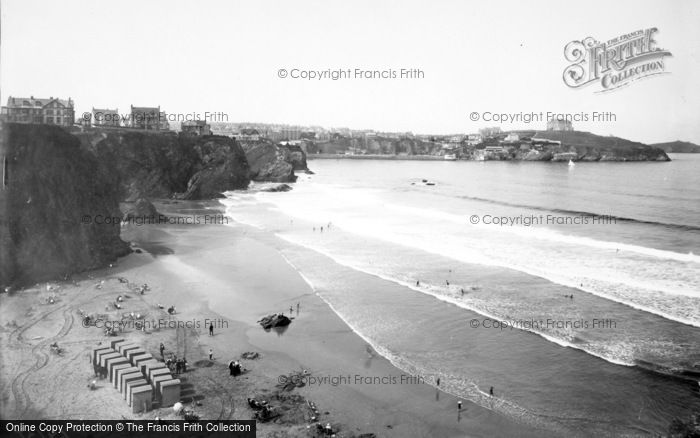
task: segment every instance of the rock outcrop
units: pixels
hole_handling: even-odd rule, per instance
[[[112,176],[112,182],[120,188],[121,200],[134,201],[140,197],[155,198],[208,199],[220,197],[223,191],[246,188],[250,181],[248,164],[242,149],[232,138],[220,136],[189,136],[172,133],[114,131],[101,133],[101,138],[92,133],[80,135],[84,147],[96,156],[104,173]]]
[[[0,285],[20,284],[62,277],[69,274],[103,266],[130,252],[128,244],[120,239],[119,192],[109,175],[102,173],[100,164],[94,156],[81,148],[80,140],[58,127],[43,125],[4,124],[0,132],[0,159],[5,161],[4,180],[0,192]]]
[[[268,330],[274,327],[283,327],[287,326],[291,323],[291,319],[285,315],[279,314],[274,314],[265,317],[258,321],[265,330]]]
[[[144,219],[150,221],[151,223],[156,222],[160,215],[157,211],[155,206],[148,200],[144,198],[139,198],[138,200],[124,209],[125,211],[123,217],[123,221],[131,221],[135,219]]]
[[[198,160],[194,168],[195,173],[188,181],[187,189],[183,194],[176,196],[180,199],[208,199],[222,197],[221,193],[228,190],[247,188],[250,181],[250,169],[244,151],[236,141],[228,137],[214,136],[199,137],[194,147]]]
[[[296,181],[296,177],[294,173],[294,166],[289,152],[286,148],[278,146],[271,142],[266,140],[261,140],[257,141],[242,141],[241,144],[250,167],[250,172],[251,178],[255,181],[284,182],[292,182]]]
[[[291,163],[294,171],[309,171],[307,165],[306,154],[300,146],[296,145],[285,145],[280,147],[286,151],[286,155],[285,160]]]

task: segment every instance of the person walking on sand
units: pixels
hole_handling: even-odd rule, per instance
[[[160,353],[162,358],[164,359],[164,353],[165,347],[163,343],[161,342],[159,347]]]
[[[440,385],[440,377],[437,377],[436,384],[439,388]]]
[[[230,372],[230,376],[233,376],[234,374],[234,362],[235,361],[231,360],[228,367],[229,367]]]
[[[489,392],[490,396],[493,397],[494,393],[493,388],[494,390],[493,386],[491,386]]]
[[[209,356],[209,359],[210,361],[213,360],[213,350],[210,348],[208,352]]]
[[[458,411],[461,411],[462,409],[462,402],[460,399],[457,404],[458,407]]]
[[[213,322],[210,322],[209,331],[209,336],[213,336],[214,329]]]

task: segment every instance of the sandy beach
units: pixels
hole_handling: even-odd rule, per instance
[[[0,381],[3,388],[0,406],[1,418],[91,419],[148,418],[177,418],[170,407],[134,415],[116,390],[105,380],[98,381],[98,389],[90,391],[86,384],[95,377],[90,362],[90,350],[109,341],[100,327],[83,327],[81,312],[97,316],[103,323],[121,320],[121,313],[140,313],[153,323],[142,331],[128,326],[118,335],[141,344],[156,358],[161,341],[165,346],[165,355],[186,356],[189,368],[180,377],[183,382],[182,401],[204,419],[250,419],[253,414],[245,399],[255,396],[282,406],[284,413],[273,422],[258,424],[258,436],[313,436],[310,401],[319,408],[318,421],[332,424],[340,437],[367,434],[392,437],[541,436],[545,433],[465,401],[459,413],[456,398],[438,390],[425,379],[406,375],[377,353],[342,321],[282,255],[288,244],[269,233],[230,221],[225,224],[127,226],[121,235],[139,249],[109,268],[77,275],[68,281],[45,283],[0,296],[2,354]],[[159,211],[171,217],[221,214],[219,202],[163,202],[155,203]],[[286,329],[265,331],[255,322],[265,315],[291,311],[294,320]],[[306,385],[278,395],[278,382],[291,372],[307,370],[310,374]],[[238,358],[247,372],[237,378],[229,377],[228,362]],[[254,360],[240,359],[243,352],[256,352],[261,356]],[[124,297],[121,310],[111,305],[119,294]],[[57,341],[62,353],[52,353],[50,345]],[[366,278],[381,289],[384,279]],[[169,316],[163,307],[175,306],[177,313]],[[142,296],[137,289],[145,283],[150,289]],[[209,336],[207,324],[214,323],[214,336]],[[339,275],[347,268],[336,265]]]

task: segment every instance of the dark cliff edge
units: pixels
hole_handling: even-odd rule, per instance
[[[79,139],[58,127],[43,125],[3,124],[0,133],[0,159],[4,161],[0,199],[0,284],[4,287],[64,277],[70,274],[104,266],[129,252],[129,245],[120,239],[118,191],[109,177],[100,171],[101,163],[91,154],[82,149]]]
[[[306,157],[300,147],[298,150],[291,150],[289,146],[279,146],[268,140],[248,141],[245,140],[240,142],[250,167],[251,177],[254,181],[281,182],[296,182],[295,170],[306,170]]]
[[[125,131],[78,133],[84,148],[96,156],[103,173],[110,175],[113,184],[119,188],[120,199],[131,202],[141,198],[174,198],[192,200],[210,199],[223,197],[222,192],[238,189],[245,189],[250,181],[250,170],[243,150],[235,140],[222,136],[205,136],[201,137],[170,133],[131,132]]]

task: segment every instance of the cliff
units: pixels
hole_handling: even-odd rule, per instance
[[[119,194],[110,177],[100,171],[100,164],[94,156],[82,149],[79,139],[57,127],[42,125],[4,124],[0,133],[0,158],[5,160],[4,184],[0,190],[0,283],[2,287],[60,277],[72,273],[100,267],[129,252],[128,244],[120,239],[119,210]]]
[[[342,154],[347,151],[362,152],[372,155],[439,155],[442,149],[442,145],[440,143],[413,138],[387,138],[383,137],[363,138],[352,138],[343,137],[324,142],[315,142],[308,145],[307,149],[310,153],[333,154]]]
[[[286,156],[284,159],[292,164],[293,170],[298,171],[309,171],[307,165],[306,154],[300,146],[296,145],[287,145],[283,146],[279,146],[281,149],[286,150]]]
[[[561,142],[561,146],[550,146],[547,151],[552,154],[552,161],[568,161],[569,157],[559,154],[574,153],[573,161],[671,161],[666,153],[661,149],[638,142],[612,136],[601,136],[589,132],[577,131],[531,131],[518,134],[527,136],[552,140]],[[558,159],[558,155],[563,159]]]
[[[651,144],[651,146],[662,149],[667,153],[700,153],[700,145],[694,144],[694,143],[677,140],[677,141],[661,143]]]
[[[183,199],[206,199],[222,197],[221,193],[230,190],[246,188],[250,181],[248,164],[244,153],[239,144],[229,137],[219,136],[198,136],[178,135],[174,133],[138,132],[122,130],[118,131],[93,132],[79,134],[84,148],[94,154],[98,161],[102,172],[111,176],[112,182],[119,189],[120,199],[127,201],[134,201],[139,198],[164,198],[175,197]]]
[[[249,164],[251,178],[256,181],[283,182],[296,182],[294,157],[287,147],[280,147],[267,140],[260,140],[258,141],[241,141],[240,143],[245,153],[246,158]],[[298,159],[295,167],[300,167],[303,163]],[[306,159],[304,153],[303,162],[304,169],[306,166]]]

